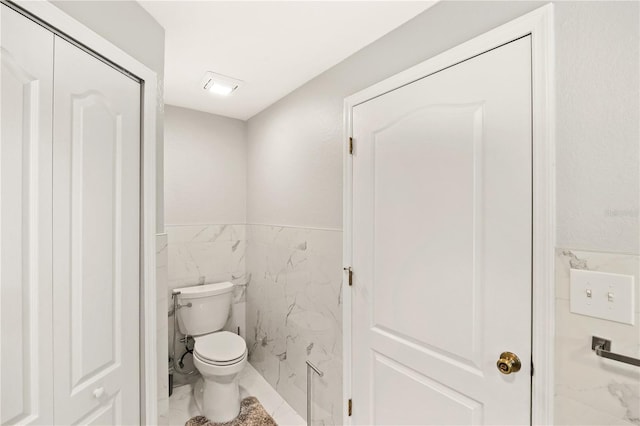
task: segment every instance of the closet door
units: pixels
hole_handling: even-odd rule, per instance
[[[53,170],[53,196],[54,380],[55,424],[94,424],[131,425],[140,423],[139,370],[139,303],[140,281],[139,275],[140,133],[140,85],[92,56],[56,36],[55,45],[55,68]]]
[[[52,392],[51,359],[52,346],[51,315],[51,120],[53,64],[53,34],[6,6],[0,5],[0,98],[0,312],[1,330],[0,369],[1,387],[0,424],[49,424],[53,423],[51,397]]]

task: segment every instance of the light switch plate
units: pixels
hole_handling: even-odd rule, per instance
[[[570,308],[571,312],[622,323],[633,325],[635,308],[634,303],[634,276],[574,269],[570,269]]]

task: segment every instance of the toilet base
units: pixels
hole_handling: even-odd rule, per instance
[[[204,385],[204,381],[201,376],[193,385],[193,394],[196,406],[198,413],[203,413],[203,397]]]
[[[203,415],[210,421],[214,423],[221,423],[228,422],[236,418],[240,412],[240,393],[236,374],[227,382],[199,379],[194,386],[194,399],[199,412]]]

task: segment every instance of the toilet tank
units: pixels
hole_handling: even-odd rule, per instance
[[[182,333],[186,335],[196,336],[222,330],[229,316],[232,298],[233,284],[229,281],[220,283],[201,285],[176,289],[180,292],[177,296],[178,302],[181,306],[177,311],[177,316],[179,328]]]

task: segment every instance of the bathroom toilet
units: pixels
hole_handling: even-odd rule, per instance
[[[181,333],[194,337],[195,343],[193,354],[194,364],[203,377],[203,383],[194,390],[196,401],[203,415],[213,422],[221,423],[230,421],[239,415],[240,408],[240,395],[237,377],[247,364],[247,348],[244,339],[238,335],[227,331],[221,331],[227,321],[231,306],[233,284],[229,282],[220,283],[181,288],[177,294],[179,306],[178,313],[178,323]]]

